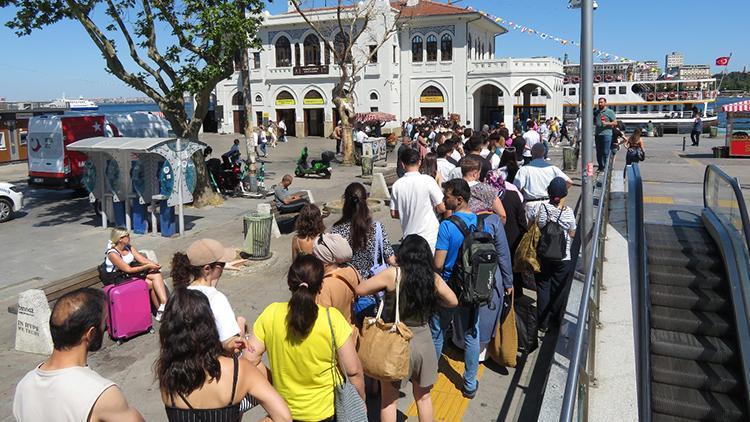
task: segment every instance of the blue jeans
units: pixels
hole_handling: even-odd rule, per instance
[[[603,171],[611,148],[612,134],[601,134],[596,136],[596,140],[595,144],[598,169]]]
[[[267,156],[267,147],[266,143],[259,143],[258,148],[259,151],[262,152],[262,156],[264,157]]]
[[[440,359],[445,339],[445,333],[455,315],[459,318],[463,327],[467,327],[464,333],[464,355],[465,371],[463,375],[464,383],[464,388],[469,391],[474,391],[477,387],[477,379],[479,363],[480,344],[479,339],[479,310],[459,306],[458,308],[452,309],[440,308],[436,314],[430,319],[430,328],[437,355],[438,361]]]
[[[547,140],[543,140],[543,144],[545,149],[544,152],[544,158],[547,159],[548,157],[549,147],[549,143]]]

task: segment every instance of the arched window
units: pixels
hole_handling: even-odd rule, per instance
[[[480,49],[481,54],[480,57],[482,59],[486,58],[485,57],[485,45],[482,41]]]
[[[468,35],[467,50],[467,58],[470,59],[471,59],[472,44],[472,38],[470,34]]]
[[[441,47],[440,45],[441,53],[441,61],[452,61],[452,37],[448,34],[444,34],[441,38]]]
[[[276,105],[295,105],[295,101],[293,95],[288,91],[285,90],[280,92],[279,93],[276,98]]]
[[[420,103],[441,103],[446,102],[442,93],[437,87],[433,86],[429,86],[423,90],[420,96]]]
[[[237,106],[244,106],[244,97],[242,92],[236,92],[232,97],[231,101],[232,105]]]
[[[313,89],[306,93],[303,100],[303,105],[322,105],[326,103],[320,92]]]
[[[290,40],[286,37],[282,36],[276,41],[275,45],[276,67],[290,67],[292,64],[292,54]]]
[[[412,41],[412,62],[423,62],[423,39],[419,36],[415,36]]]
[[[309,34],[304,40],[304,59],[305,65],[320,65],[320,43],[318,37],[313,34]]]
[[[256,95],[255,100],[256,103],[262,103],[263,101],[262,96],[260,95]]]
[[[350,39],[348,35],[342,32],[338,32],[334,39],[335,57],[335,62],[338,63],[343,58],[344,63],[351,63],[351,50],[347,51],[350,43],[349,41]]]
[[[432,35],[427,36],[426,49],[426,60],[429,62],[433,61],[437,61],[437,52],[438,48],[436,36]]]
[[[378,94],[376,92],[372,92],[371,94],[370,92],[370,100],[375,101],[377,101],[379,98]]]
[[[476,41],[475,39],[474,52],[474,58],[475,60],[479,59],[479,54],[480,44],[478,38]]]

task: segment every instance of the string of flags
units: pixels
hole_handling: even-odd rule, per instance
[[[569,46],[580,47],[580,43],[577,41],[565,39],[524,25],[480,10],[475,10],[482,15],[500,24],[504,24],[506,28],[518,31],[534,36],[536,36],[543,40],[556,42],[565,46]],[[632,62],[628,58],[617,55],[598,49],[593,49],[592,53],[598,57],[603,61]],[[469,9],[474,10],[474,9],[470,7]]]

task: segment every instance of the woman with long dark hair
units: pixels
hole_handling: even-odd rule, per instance
[[[256,367],[245,359],[240,359],[235,355],[228,357],[224,355],[208,299],[202,293],[187,289],[177,289],[167,304],[159,332],[160,354],[154,366],[168,420],[172,422],[203,420],[234,422],[240,421],[243,415],[252,405],[253,399],[257,400],[274,421],[291,421],[291,414],[285,402]]]
[[[294,420],[305,421],[319,421],[332,420],[334,413],[334,378],[342,379],[341,375],[331,371],[343,370],[364,400],[364,383],[362,369],[352,336],[352,326],[335,307],[326,308],[315,303],[321,289],[324,275],[324,267],[320,260],[310,255],[296,257],[287,274],[287,283],[292,295],[288,302],[276,302],[265,308],[254,324],[247,350],[249,360],[256,365],[260,364],[262,356],[267,351],[274,386],[289,406]],[[332,347],[335,342],[336,347],[335,360]]]
[[[395,265],[395,257],[386,230],[381,222],[373,219],[367,204],[367,191],[363,185],[355,182],[348,185],[344,193],[344,201],[341,218],[334,224],[330,231],[343,237],[348,241],[352,249],[352,264],[363,278],[369,278],[388,264]]]
[[[235,250],[224,247],[219,241],[211,239],[200,239],[193,242],[187,249],[185,253],[177,252],[173,255],[171,275],[175,290],[180,290],[185,288],[201,292],[208,298],[215,321],[219,336],[225,350],[230,353],[237,351],[242,347],[242,339],[245,327],[245,318],[236,316],[226,296],[216,288],[226,263],[235,259]]]
[[[361,284],[355,290],[358,295],[368,295],[385,290],[383,318],[385,322],[393,322],[395,315],[396,293],[396,283],[399,282],[399,309],[401,321],[411,329],[413,336],[410,341],[410,375],[401,384],[411,380],[420,420],[431,420],[432,414],[431,389],[437,379],[438,363],[429,325],[429,321],[439,306],[454,307],[459,303],[454,293],[434,270],[433,263],[433,256],[429,245],[425,239],[417,234],[407,235],[402,242],[397,254],[398,268],[392,267]],[[400,387],[404,386],[397,382],[381,381],[381,421],[388,422],[397,420],[397,401]]]
[[[325,226],[321,211],[317,205],[313,204],[307,204],[301,209],[295,224],[296,233],[292,238],[292,261],[299,255],[307,255],[312,254],[314,239],[325,231]]]
[[[422,159],[419,169],[419,173],[428,175],[436,180],[439,185],[442,183],[441,177],[438,173],[437,158],[437,154],[430,152]]]
[[[509,147],[504,150],[500,159],[500,165],[498,170],[503,174],[503,178],[508,182],[513,183],[515,176],[519,169],[515,148],[513,147]]]

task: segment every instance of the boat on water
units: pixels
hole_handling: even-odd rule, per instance
[[[661,78],[639,69],[637,63],[605,64],[594,64],[594,103],[601,97],[606,99],[609,107],[616,113],[618,121],[622,121],[629,128],[644,127],[650,122],[668,133],[686,133],[691,131],[696,114],[700,114],[705,132],[719,123],[714,107],[718,94],[716,87],[716,79],[711,77],[686,79],[670,78]],[[566,119],[573,119],[577,117],[579,99],[580,65],[566,65],[563,88],[563,114]]]
[[[55,108],[62,108],[67,109],[71,111],[89,111],[98,110],[98,106],[95,102],[88,100],[84,99],[81,97],[78,99],[71,99],[65,98],[64,93],[62,97],[50,103],[46,107]]]

